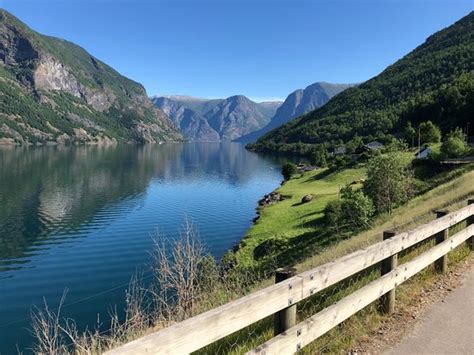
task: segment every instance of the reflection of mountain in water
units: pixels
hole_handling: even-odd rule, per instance
[[[130,200],[144,193],[153,178],[164,182],[171,181],[192,180],[197,175],[212,175],[231,184],[243,183],[250,178],[251,173],[262,160],[254,154],[246,151],[239,144],[228,144],[211,143],[207,144],[170,144],[158,146],[80,147],[52,147],[21,149],[0,149],[0,270],[5,268],[16,259],[26,256],[46,240],[66,238],[68,232],[92,220],[99,210],[125,200]],[[15,260],[16,267],[20,260]]]

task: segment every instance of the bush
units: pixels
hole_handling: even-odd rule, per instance
[[[351,186],[349,184],[341,190],[342,196],[342,202],[341,206],[342,218],[351,229],[361,229],[370,226],[371,218],[374,213],[374,206],[371,199],[361,191],[353,191]]]
[[[463,156],[467,150],[467,145],[465,140],[465,136],[460,128],[456,128],[455,130],[450,132],[445,138],[441,146],[441,153],[443,158],[457,158]]]
[[[285,180],[290,180],[292,176],[298,172],[298,169],[296,165],[290,162],[285,162],[282,168],[282,174]]]
[[[368,177],[364,185],[364,192],[371,198],[378,213],[387,212],[391,213],[393,207],[405,202],[411,197],[413,190],[412,175],[412,171],[408,166],[403,156],[396,154],[388,154],[376,156],[369,160],[367,172]]]
[[[327,204],[325,210],[325,217],[327,225],[333,228],[338,233],[342,231],[356,231],[370,226],[371,218],[374,213],[374,208],[372,200],[361,191],[353,191],[351,186],[347,185],[345,188],[341,189],[341,200],[332,201]]]
[[[332,228],[338,233],[339,233],[342,222],[341,220],[342,216],[342,203],[339,199],[335,201],[331,201],[326,205],[325,212],[325,218],[326,224]]]

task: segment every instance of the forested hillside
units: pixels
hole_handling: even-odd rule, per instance
[[[181,135],[166,115],[151,103],[142,85],[125,77],[75,44],[64,40],[39,34],[7,12],[0,9],[0,143],[5,144],[112,143],[123,142],[153,142],[182,139]]]
[[[402,136],[409,121],[415,125],[420,122],[430,120],[437,124],[445,132],[457,127],[466,127],[467,122],[473,122],[474,102],[474,11],[452,25],[427,38],[426,42],[386,69],[380,74],[357,87],[348,89],[331,100],[321,108],[299,117],[286,125],[267,134],[249,148],[259,151],[273,151],[294,153],[308,155],[322,149],[326,150],[355,138],[361,138],[366,142],[374,140],[387,141],[394,136]]]

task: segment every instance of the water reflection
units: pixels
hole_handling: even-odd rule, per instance
[[[180,181],[193,180],[198,175],[204,175],[233,184],[243,183],[250,177],[260,160],[256,155],[243,151],[241,146],[234,144],[171,144],[158,146],[82,147],[51,147],[20,149],[0,149],[0,267],[4,269],[12,264],[11,259],[23,258],[30,247],[57,233],[72,230],[89,221],[95,215],[96,211],[106,206],[144,193],[151,179]]]
[[[150,235],[157,227],[165,235],[172,236],[177,234],[185,216],[193,220],[210,252],[219,256],[238,242],[250,225],[255,213],[256,202],[264,194],[277,187],[281,179],[277,162],[263,158],[247,151],[240,144],[171,144],[150,146],[88,147],[55,147],[0,149],[0,353],[15,352],[15,344],[29,345],[26,329],[31,306],[42,302],[44,296],[51,303],[59,299],[65,287],[69,288],[68,302],[76,303],[65,311],[65,315],[75,318],[81,326],[94,323],[97,313],[106,314],[110,304],[119,304],[123,298],[123,289],[115,286],[126,284],[137,267],[147,263],[151,242]],[[113,293],[100,293],[107,289],[114,289]],[[76,302],[97,295],[86,302]]]

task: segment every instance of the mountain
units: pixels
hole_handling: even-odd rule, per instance
[[[222,140],[233,140],[263,127],[269,122],[272,116],[268,115],[269,110],[252,101],[243,95],[238,95],[227,98],[206,114],[209,123],[220,135]]]
[[[298,118],[282,127],[267,134],[249,148],[259,151],[276,151],[310,155],[321,149],[331,148],[340,143],[350,141],[357,136],[366,142],[373,140],[389,141],[393,135],[401,138],[409,121],[416,125],[423,121],[430,120],[439,125],[445,133],[455,127],[464,127],[473,120],[474,104],[474,11],[456,23],[432,35],[421,45],[386,69],[379,75],[356,87],[348,89],[335,97],[322,107]]]
[[[256,103],[241,94],[224,99],[214,99],[210,100],[185,96],[169,96],[153,97],[152,100],[156,106],[163,110],[181,130],[186,138],[193,141],[226,141],[233,140],[251,132],[259,129],[266,125],[274,114],[281,102],[270,102]]]
[[[187,107],[172,97],[154,97],[152,100],[156,106],[162,109],[172,120],[186,138],[192,141],[220,141],[219,133],[214,130],[209,124],[207,120],[201,113],[207,103],[200,101],[197,104],[194,100],[192,103],[195,108],[194,110]]]
[[[161,96],[174,102],[178,103],[188,109],[192,110],[201,115],[203,115],[212,109],[217,105],[225,99],[208,99],[182,95],[166,95],[168,96]],[[156,96],[151,100],[153,101],[160,96]]]
[[[247,143],[253,142],[268,132],[288,122],[297,117],[313,110],[325,104],[327,101],[340,92],[355,85],[351,84],[334,84],[322,82],[317,82],[303,89],[296,90],[289,95],[278,109],[275,115],[267,125],[261,129],[237,139],[238,142]]]
[[[143,86],[121,75],[116,71],[75,44],[64,40],[39,34],[4,10],[0,9],[0,143],[6,144],[75,143],[155,142],[171,140],[181,140],[182,136],[169,118],[150,101]]]

